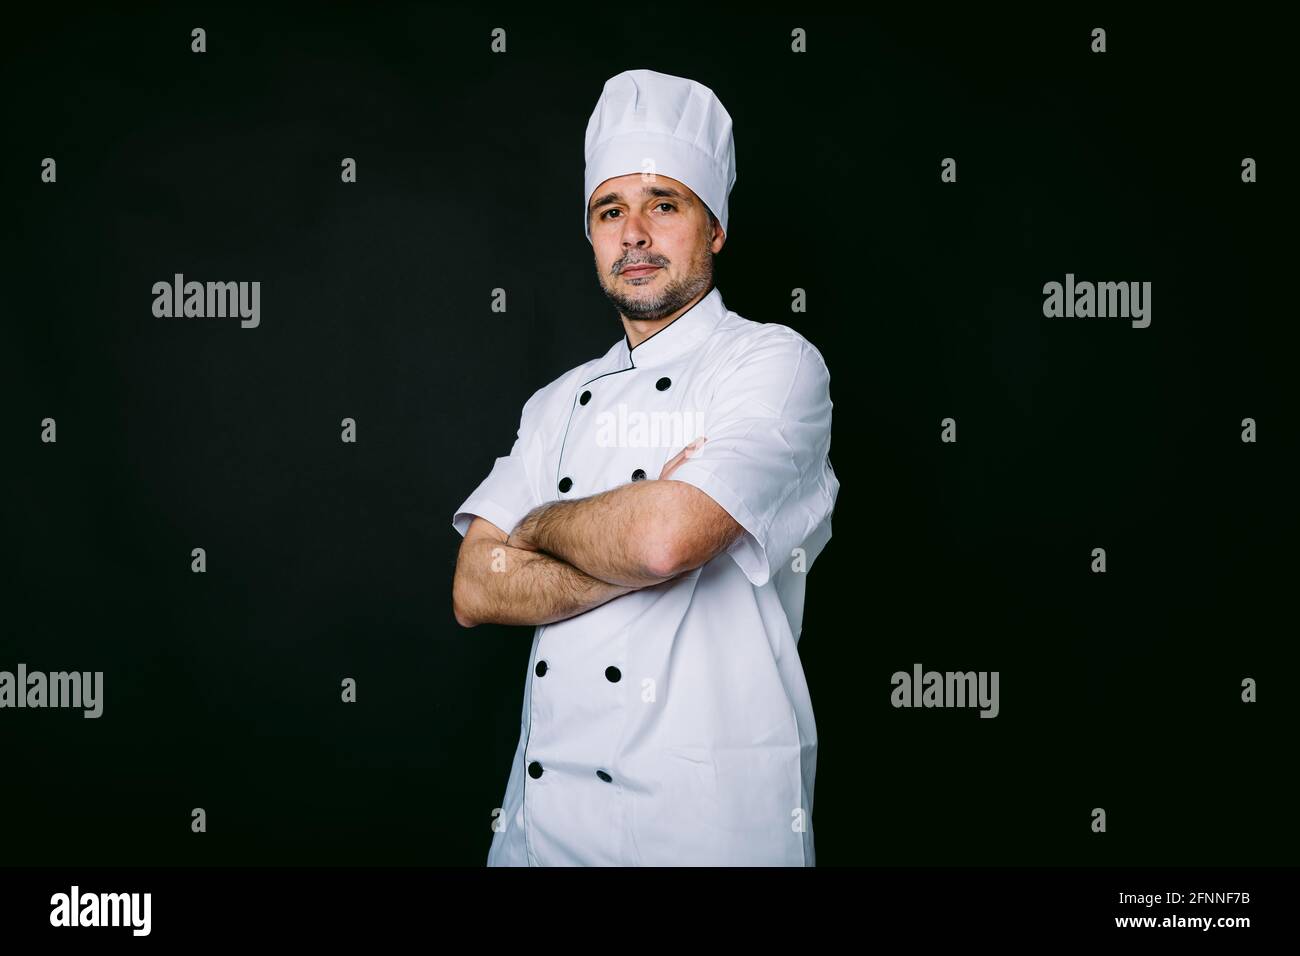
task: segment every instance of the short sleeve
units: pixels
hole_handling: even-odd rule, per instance
[[[537,471],[529,459],[535,448],[537,409],[540,390],[530,398],[523,409],[515,441],[508,455],[496,459],[490,473],[455,511],[451,525],[464,537],[475,516],[482,517],[507,533],[511,531],[528,511],[542,503],[536,492],[532,476]]]
[[[734,542],[728,552],[754,586],[762,586],[791,560],[795,548],[804,547],[806,570],[829,539],[829,524],[839,486],[829,461],[832,404],[829,391],[829,373],[821,356],[811,344],[786,327],[764,327],[772,330],[739,356],[730,369],[723,372],[704,417],[703,434],[707,441],[674,471],[670,479],[690,483],[709,495],[743,527],[745,533]]]

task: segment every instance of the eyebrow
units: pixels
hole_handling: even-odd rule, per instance
[[[641,190],[641,195],[646,198],[672,198],[688,205],[692,202],[688,196],[670,187],[644,185]],[[623,195],[616,191],[606,194],[594,200],[588,212],[593,213],[602,206],[623,201]]]

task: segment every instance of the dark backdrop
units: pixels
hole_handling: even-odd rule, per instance
[[[0,669],[104,671],[105,713],[0,710],[0,861],[10,863],[483,863],[516,743],[531,628],[458,628],[450,610],[454,509],[511,445],[524,399],[565,370],[604,352],[622,331],[598,287],[579,219],[585,123],[607,77],[639,66],[691,77],[713,88],[734,118],[739,173],[716,280],[731,310],[798,328],[828,359],[835,411],[832,459],[842,484],[831,542],[811,573],[801,650],[821,737],[814,813],[819,863],[1269,863],[1295,859],[1295,417],[1292,172],[1281,142],[1295,118],[1285,33],[1261,14],[1180,21],[1103,12],[836,17],[712,15],[696,8],[551,14],[419,9],[178,10],[160,5],[107,16],[6,13],[3,351],[4,609]],[[1001,671],[1001,714],[891,708],[890,675],[912,666]],[[1090,281],[1152,281],[1152,323],[1043,317],[1042,285],[1070,273]],[[154,318],[151,285],[179,273],[196,280],[262,282],[261,321]],[[1108,29],[1108,53],[1088,52],[1092,27]],[[1091,548],[1107,548],[1109,572],[1090,574]],[[794,26],[808,29],[808,54],[789,52]],[[38,181],[43,157],[57,158],[57,185]],[[358,159],[358,183],[340,183],[342,157]],[[939,161],[957,158],[958,183],[939,182]],[[208,30],[208,53],[189,52],[192,27]],[[208,573],[190,573],[191,548],[207,549]],[[190,833],[191,808],[207,809],[208,833]],[[1240,442],[1242,418],[1258,420],[1259,443]],[[57,445],[38,441],[44,417],[57,419]],[[340,703],[342,678],[358,680],[358,703]],[[1258,160],[1259,183],[1240,182],[1244,156]],[[357,419],[359,442],[340,443],[342,418]],[[508,313],[488,310],[494,287],[508,290]],[[958,420],[957,444],[938,441],[946,416]],[[1259,681],[1259,703],[1240,702],[1246,676]],[[1108,811],[1107,833],[1090,832],[1092,807]],[[507,29],[507,54],[488,51],[496,26]],[[808,312],[789,312],[794,287],[807,289]]]

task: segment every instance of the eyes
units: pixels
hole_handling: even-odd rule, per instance
[[[655,204],[654,208],[658,208],[666,205],[670,210],[676,211],[677,206],[671,202],[665,200]],[[606,218],[611,213],[620,211],[616,208],[605,211],[598,216],[598,220],[607,221]]]

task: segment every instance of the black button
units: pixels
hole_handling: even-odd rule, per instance
[[[634,481],[644,480],[646,477],[646,472],[642,469],[637,468],[632,474],[631,480]]]
[[[547,671],[548,666],[545,660],[541,660],[536,664],[535,673],[538,677],[544,676]]]
[[[563,493],[567,492],[572,486],[572,479],[566,476],[567,477],[562,478],[558,484],[559,491]]]
[[[530,776],[536,779],[541,777],[543,773],[542,765],[538,761],[534,761],[529,764],[528,771]]]
[[[671,384],[671,379],[667,377],[661,377],[656,383],[657,390],[662,391],[667,390]]]
[[[611,782],[612,778],[609,774],[602,770],[599,770],[595,772],[599,778],[606,782]]]
[[[621,678],[621,672],[616,666],[611,666],[606,668],[605,675],[610,682],[618,682]]]
[[[579,401],[581,405],[586,405],[591,398],[591,393],[588,389],[581,394]]]

